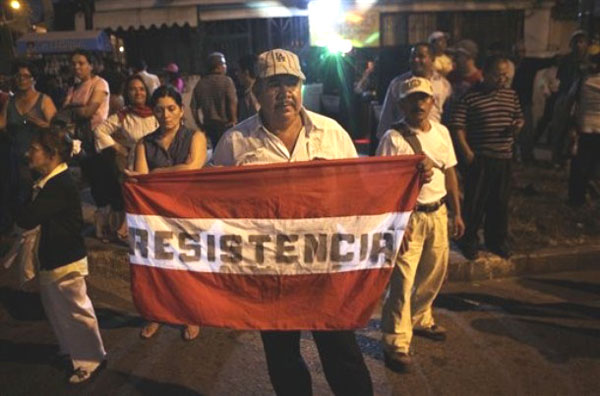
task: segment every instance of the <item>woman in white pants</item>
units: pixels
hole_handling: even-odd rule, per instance
[[[81,233],[83,222],[79,192],[69,173],[66,161],[71,157],[72,143],[65,130],[58,128],[41,130],[33,137],[28,152],[29,167],[41,174],[41,178],[35,183],[32,200],[21,209],[16,224],[25,229],[32,229],[39,225],[41,228],[38,253],[40,266],[38,275],[42,302],[47,316],[58,340],[61,354],[69,356],[74,369],[67,379],[70,383],[77,384],[88,380],[106,366],[106,354],[99,331],[97,319],[91,302],[87,294],[84,276],[88,275],[87,254]]]

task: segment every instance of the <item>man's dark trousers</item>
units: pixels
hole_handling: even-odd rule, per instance
[[[588,184],[595,171],[596,166],[600,161],[600,133],[581,133],[579,139],[577,153],[571,164],[571,168],[569,180],[569,202],[574,205],[581,205],[585,203],[585,195]]]
[[[353,331],[313,331],[312,334],[317,347],[326,378],[335,396],[371,396],[373,392],[371,379]],[[312,395],[311,376],[300,353],[300,331],[262,331],[261,335],[266,356],[269,374],[275,393],[279,396],[307,396]]]
[[[466,228],[465,233],[460,242],[461,244],[470,248],[477,248],[478,241],[477,233],[480,226],[484,221],[484,234],[486,246],[492,249],[505,246],[508,242],[508,206],[511,189],[511,159],[499,159],[476,155],[473,161],[468,167],[466,174],[463,212]]]

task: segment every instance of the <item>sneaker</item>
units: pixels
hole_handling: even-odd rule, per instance
[[[446,329],[439,325],[434,325],[427,328],[414,329],[413,332],[416,335],[424,337],[436,341],[446,341]]]
[[[90,372],[81,368],[78,368],[73,371],[68,380],[69,384],[75,385],[83,383],[89,381],[94,378],[105,368],[107,364],[107,360],[103,360],[100,364],[94,371]]]
[[[411,371],[412,359],[410,353],[396,352],[392,355],[384,351],[384,363],[387,368],[397,373],[407,373]]]

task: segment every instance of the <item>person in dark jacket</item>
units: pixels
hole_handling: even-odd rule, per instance
[[[38,250],[40,294],[44,309],[59,343],[60,354],[71,359],[73,370],[68,379],[69,383],[76,384],[86,381],[99,372],[106,364],[106,354],[100,334],[95,312],[86,290],[85,277],[88,273],[87,254],[82,235],[83,220],[79,192],[71,177],[66,162],[71,157],[72,143],[66,131],[59,127],[37,131],[31,141],[27,154],[30,168],[42,175],[40,179],[35,182],[31,201],[27,203],[17,216],[17,226],[28,230],[40,226],[39,246]]]

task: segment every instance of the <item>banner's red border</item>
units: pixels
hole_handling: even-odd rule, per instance
[[[179,218],[273,218],[282,219],[336,217],[358,215],[373,215],[394,212],[410,211],[414,206],[419,189],[419,174],[414,170],[422,156],[399,156],[333,160],[329,160],[235,167],[211,168],[193,171],[144,175],[128,180],[123,187],[127,213]],[[409,194],[398,194],[406,190]]]
[[[361,328],[367,324],[390,277],[393,267],[376,269],[324,274],[283,276],[269,275],[245,275],[214,273],[203,273],[163,269],[131,264],[132,292],[136,306],[144,318],[161,322],[241,329],[284,330],[337,330]]]

